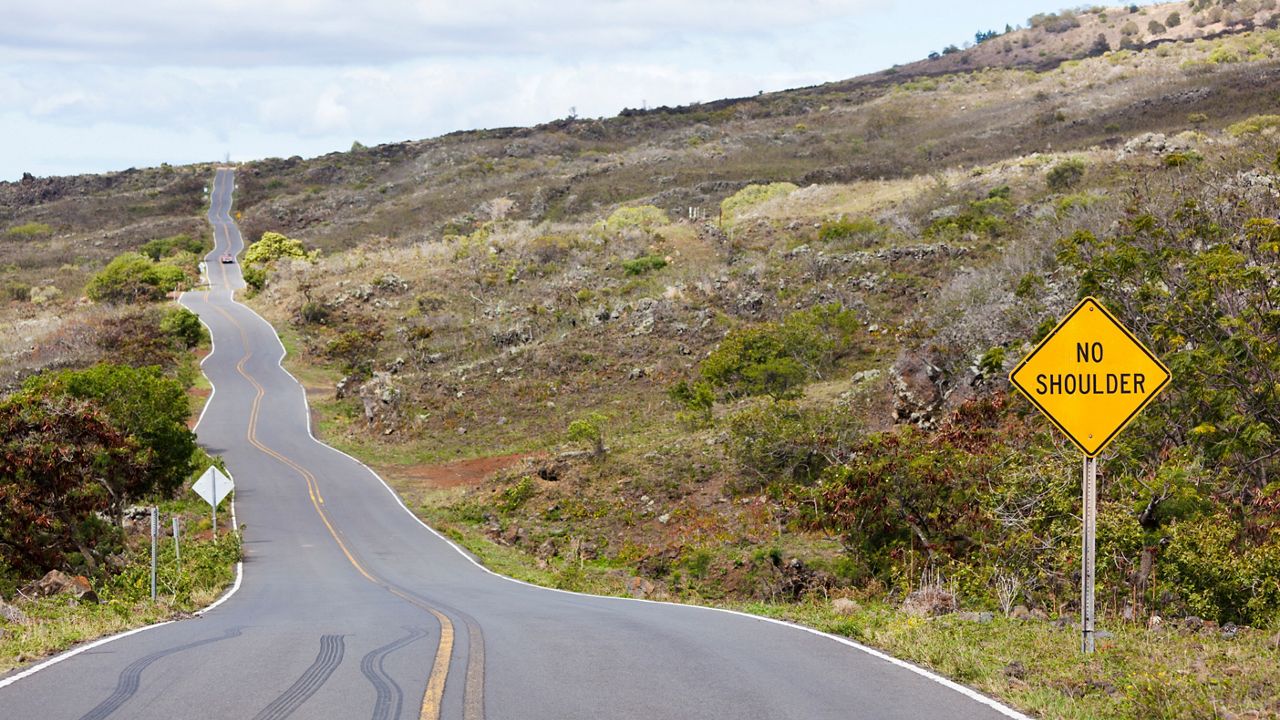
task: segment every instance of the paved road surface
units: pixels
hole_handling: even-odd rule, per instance
[[[246,528],[243,585],[225,603],[199,618],[164,625],[92,648],[0,688],[0,719],[322,719],[461,718],[465,720],[673,719],[998,718],[1010,714],[998,706],[832,638],[760,619],[690,607],[585,596],[536,588],[491,575],[413,518],[370,470],[309,436],[303,389],[278,365],[283,351],[270,325],[231,297],[243,284],[238,265],[217,262],[223,252],[240,253],[244,244],[231,217],[233,171],[218,170],[209,213],[217,244],[208,258],[213,288],[181,299],[211,327],[216,349],[203,366],[216,390],[197,430],[202,445],[224,457],[236,481],[238,519]]]

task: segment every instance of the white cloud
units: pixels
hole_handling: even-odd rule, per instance
[[[540,3],[505,0],[473,0],[464,3],[441,0],[389,0],[355,3],[344,0],[249,2],[242,0],[212,0],[201,3],[197,12],[188,4],[154,0],[108,3],[97,0],[66,0],[56,3],[26,3],[6,9],[6,21],[0,29],[0,62],[65,62],[237,66],[273,64],[298,65],[336,65],[393,62],[422,58],[481,54],[495,56],[571,52],[606,55],[687,46],[708,37],[776,36],[796,28],[846,19],[875,0],[802,0],[786,3],[769,0],[706,0],[694,3],[677,0],[603,0],[569,3]]]

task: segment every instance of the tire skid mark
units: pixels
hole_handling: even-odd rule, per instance
[[[140,686],[142,673],[152,664],[166,657],[200,646],[240,636],[243,628],[235,627],[227,630],[220,636],[199,640],[152,653],[136,660],[120,672],[115,690],[112,694],[83,716],[79,720],[103,720],[114,713],[136,694]]]
[[[412,602],[421,606],[431,606],[461,619],[467,630],[467,664],[464,677],[463,700],[463,720],[485,720],[484,697],[485,646],[483,634],[478,623],[472,616],[449,605],[427,597],[392,583],[388,583],[393,591],[397,591]]]
[[[320,649],[313,663],[293,684],[255,716],[253,720],[283,720],[293,713],[323,686],[342,662],[345,649],[343,635],[322,635],[320,642]]]
[[[361,672],[375,688],[376,698],[371,720],[399,720],[403,707],[403,691],[395,681],[386,671],[383,664],[388,655],[427,636],[427,630],[415,628],[410,630],[410,634],[369,652],[361,659]]]

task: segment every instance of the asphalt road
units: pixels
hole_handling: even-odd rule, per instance
[[[238,265],[217,262],[223,252],[240,253],[244,243],[231,219],[233,171],[218,170],[209,213],[217,244],[208,258],[212,288],[181,299],[210,326],[216,349],[203,365],[216,390],[196,431],[203,446],[224,457],[236,483],[236,508],[246,539],[243,584],[226,602],[196,619],[167,624],[99,645],[0,688],[0,719],[280,719],[437,718],[536,720],[671,719],[999,718],[1017,715],[980,696],[836,639],[763,619],[693,607],[588,596],[536,588],[491,574],[412,517],[371,470],[310,437],[303,389],[278,365],[284,351],[270,325],[231,297],[243,284]]]

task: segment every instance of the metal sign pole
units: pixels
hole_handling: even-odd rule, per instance
[[[1096,471],[1096,458],[1085,456],[1083,470],[1083,512],[1081,598],[1082,628],[1082,653],[1089,654],[1095,651],[1095,571],[1097,502]]]
[[[151,599],[154,603],[157,598],[156,580],[157,568],[157,551],[158,529],[158,509],[154,505],[151,509],[151,564],[150,587]]]
[[[212,487],[211,497],[215,500],[211,503],[212,507],[212,528],[213,536],[216,540],[217,534],[217,477],[217,472],[215,472],[211,475]]]
[[[172,529],[175,553],[175,563],[180,563],[179,523],[179,519],[176,515],[172,520]]]

